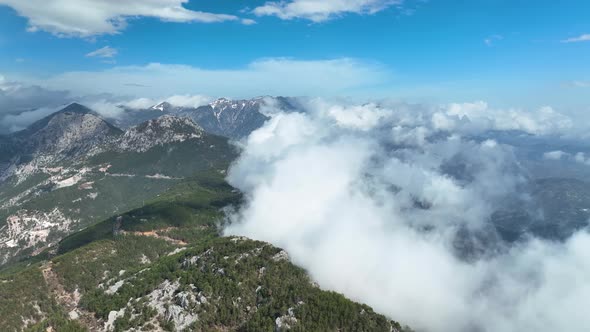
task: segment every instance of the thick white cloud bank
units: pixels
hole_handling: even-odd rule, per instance
[[[144,17],[149,17],[171,22],[193,22],[210,23],[239,20],[237,16],[232,15],[211,13],[186,9],[183,5],[189,0],[0,0],[0,5],[6,5],[14,9],[19,15],[27,18],[29,23],[29,31],[43,30],[61,36],[67,36],[86,37],[104,34],[115,34],[124,29],[131,18]],[[244,20],[243,24],[251,24],[252,20]]]
[[[445,113],[437,113],[433,115],[433,121],[436,128],[453,131],[459,128],[466,129],[476,132],[487,129],[502,130],[519,130],[534,134],[558,134],[574,127],[572,119],[562,114],[547,106],[541,108],[534,112],[524,112],[518,109],[512,109],[500,110],[490,108],[487,103],[480,101],[473,103],[451,103]],[[460,119],[460,121],[454,121],[453,119]]]
[[[322,287],[340,292],[420,331],[480,331],[501,332],[524,331],[586,331],[590,323],[586,310],[590,295],[590,235],[583,230],[564,243],[554,243],[532,240],[473,261],[457,259],[453,243],[457,229],[483,230],[491,214],[504,198],[513,194],[524,181],[523,173],[509,148],[492,140],[474,141],[465,137],[475,131],[473,124],[486,123],[487,129],[513,127],[546,133],[556,129],[547,123],[547,109],[527,116],[529,120],[517,121],[511,126],[492,116],[478,122],[455,116],[465,112],[453,105],[442,111],[401,107],[383,108],[372,104],[346,106],[313,99],[307,105],[307,113],[276,114],[264,127],[254,132],[244,143],[242,157],[231,167],[228,181],[246,194],[247,202],[242,209],[228,214],[230,223],[225,230],[225,234],[242,235],[270,242],[287,250],[295,263],[305,268]],[[556,126],[570,126],[566,121],[557,121]],[[447,117],[446,125],[441,127],[440,117]],[[456,172],[443,170],[455,167]]]

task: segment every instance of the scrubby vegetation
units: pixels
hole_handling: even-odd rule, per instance
[[[98,289],[90,293],[84,298],[83,305],[105,320],[111,313],[125,309],[125,314],[116,320],[117,326],[122,329],[141,327],[145,324],[161,324],[162,319],[167,322],[160,328],[175,329],[189,321],[189,330],[211,330],[217,328],[247,331],[274,331],[277,326],[289,327],[297,331],[389,331],[396,324],[375,313],[367,306],[355,303],[336,293],[323,291],[314,286],[304,271],[291,264],[283,251],[265,243],[239,238],[218,238],[201,244],[176,255],[162,259],[145,270],[123,276],[111,282],[123,281],[122,286],[113,294]],[[175,316],[176,311],[184,314]],[[190,317],[196,319],[192,323]]]
[[[18,239],[19,246],[5,246],[1,244],[13,239],[2,238],[0,244],[0,265],[13,263],[37,255],[47,244],[54,244],[68,235],[84,229],[108,218],[136,209],[142,208],[176,185],[191,182],[190,178],[196,174],[203,174],[221,179],[230,162],[236,157],[236,152],[224,137],[204,134],[201,138],[177,142],[171,142],[154,146],[145,151],[141,150],[120,150],[115,146],[102,146],[103,152],[93,155],[68,158],[57,161],[50,167],[39,167],[31,169],[31,174],[10,177],[0,184],[0,228],[6,225],[6,219],[20,214],[31,215],[39,222],[23,226],[26,230],[36,226],[47,231],[48,235],[32,241],[26,239]],[[66,222],[59,222],[64,227],[48,226],[55,216],[47,216],[51,213],[61,216]],[[101,232],[97,237],[101,237],[105,234]],[[2,235],[7,236],[6,228]]]
[[[83,332],[88,330],[77,321],[68,319],[65,315],[61,314],[51,314],[49,317],[38,323],[26,329],[26,332],[45,332],[49,331],[70,332]]]
[[[285,252],[268,244],[241,238],[223,238],[218,236],[218,224],[222,215],[219,209],[229,204],[240,202],[241,196],[223,181],[221,174],[213,172],[186,180],[149,201],[142,207],[105,220],[66,238],[57,246],[58,255],[45,262],[28,261],[4,271],[0,278],[0,313],[0,331],[21,330],[26,327],[33,331],[45,331],[49,326],[55,331],[94,330],[84,319],[70,318],[68,311],[89,315],[96,325],[108,330],[123,331],[133,328],[147,330],[191,330],[202,331],[219,330],[264,331],[288,330],[299,331],[382,331],[401,330],[399,325],[374,312],[370,307],[353,302],[336,293],[323,291],[311,282],[305,271],[291,264]],[[71,302],[56,301],[55,287],[48,289],[42,269],[50,269],[60,289]],[[49,258],[53,247],[38,257]]]
[[[163,240],[144,236],[123,235],[110,240],[103,240],[94,242],[82,248],[57,257],[53,259],[53,269],[59,275],[63,285],[67,290],[72,292],[78,289],[82,292],[94,290],[100,283],[118,275],[120,271],[133,270],[173,251],[176,247]]]
[[[52,297],[42,275],[41,271],[37,265],[23,269],[15,273],[10,273],[0,274],[0,330],[5,331],[17,331],[25,327],[33,325],[36,322],[43,320],[52,315],[60,313],[61,309]]]
[[[185,180],[154,198],[146,201],[144,206],[113,217],[91,226],[62,240],[58,247],[58,252],[62,254],[97,240],[114,238],[114,226],[124,232],[144,232],[158,230],[172,238],[192,243],[204,237],[217,236],[217,223],[222,216],[220,208],[227,205],[239,202],[241,196],[233,188],[223,181],[223,175],[217,172],[204,172],[196,176],[192,177]]]

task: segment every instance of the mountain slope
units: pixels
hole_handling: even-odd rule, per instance
[[[121,130],[113,126],[89,109],[79,104],[73,103],[60,111],[34,123],[25,130],[18,132],[13,135],[13,139],[22,145],[24,152],[36,156],[43,155],[51,159],[80,156],[79,155],[91,153],[91,150],[122,134]]]
[[[31,148],[21,149],[9,171],[4,173],[5,180],[0,183],[0,265],[37,254],[58,241],[66,235],[113,215],[142,206],[145,202],[173,186],[184,178],[203,171],[219,172],[220,177],[236,154],[225,138],[206,133],[189,119],[167,116],[152,120],[129,129],[124,133],[112,126],[83,106],[72,104],[63,110],[37,122],[27,129],[13,136],[30,143]]]
[[[199,124],[209,132],[219,135],[234,138],[240,138],[246,136],[256,129],[262,126],[268,118],[261,113],[261,109],[265,104],[264,99],[242,100],[234,101],[226,99],[218,99],[209,105],[200,107],[196,109],[185,109],[178,111],[178,114],[189,117]]]
[[[65,330],[120,331],[125,330],[162,331],[200,330],[208,331],[401,331],[401,325],[373,312],[370,307],[353,302],[336,293],[321,291],[302,270],[291,264],[285,252],[268,244],[241,238],[218,238],[217,222],[223,215],[219,208],[239,201],[240,196],[216,174],[202,174],[197,177],[185,180],[140,208],[104,221],[66,238],[58,246],[58,256],[24,267],[13,267],[10,271],[0,272],[0,293],[12,296],[0,298],[0,328],[4,331],[17,331],[27,327],[44,331],[48,328],[59,331]]]

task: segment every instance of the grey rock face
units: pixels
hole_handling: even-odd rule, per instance
[[[263,112],[264,107],[272,106],[285,111],[291,111],[297,108],[293,99],[281,97],[263,97],[245,100],[232,100],[224,98],[220,98],[209,104],[198,107],[184,107],[174,106],[167,102],[163,102],[146,109],[137,110],[125,109],[122,115],[115,119],[108,119],[121,128],[128,128],[163,115],[171,115],[190,118],[207,132],[217,135],[235,139],[239,139],[249,135],[253,131],[261,127],[269,118]]]

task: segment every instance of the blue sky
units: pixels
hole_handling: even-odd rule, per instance
[[[147,0],[156,14],[149,17],[132,8],[127,11],[117,9],[105,14],[108,19],[125,20],[125,26],[109,31],[109,23],[92,26],[74,19],[80,14],[67,8],[79,0],[0,0],[0,73],[6,80],[27,82],[55,89],[74,90],[78,93],[121,92],[128,95],[167,93],[173,92],[243,97],[258,94],[316,94],[442,102],[484,100],[500,105],[533,107],[549,104],[559,107],[580,107],[590,103],[590,39],[583,36],[590,34],[590,1],[524,1],[514,0],[449,1],[332,0],[333,6],[318,13],[312,0],[291,0],[286,2],[301,2],[309,7],[280,7],[272,1],[200,0]],[[182,15],[198,11],[226,15],[214,23],[202,22],[200,18],[171,18],[157,12],[171,6],[183,6]],[[271,70],[266,67],[252,82],[242,72],[251,71],[253,64],[275,59]],[[173,65],[195,70],[193,77],[181,77],[176,84],[172,76],[179,70],[167,70]],[[82,9],[91,18],[99,4],[112,0],[85,0]],[[98,76],[96,87],[79,88],[75,81],[91,79]],[[38,10],[36,4],[55,2],[55,9]],[[280,13],[263,15],[261,8],[278,8]],[[320,81],[326,85],[315,84],[311,90],[304,87],[310,81]],[[141,1],[121,1],[115,2],[130,7]],[[159,74],[167,85],[163,90],[158,85]],[[161,64],[158,70],[145,69],[153,63]],[[104,57],[87,55],[99,49]],[[125,73],[124,83],[120,77],[122,69]],[[320,75],[334,76],[331,81]],[[225,92],[223,80],[229,85]]]

